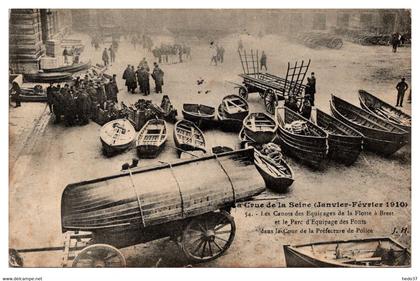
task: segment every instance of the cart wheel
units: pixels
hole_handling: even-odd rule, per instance
[[[124,257],[120,251],[116,248],[112,246],[105,244],[95,244],[85,248],[77,255],[72,264],[72,267],[86,267],[90,268],[105,267],[126,267],[126,261]]]
[[[209,261],[217,258],[223,254],[230,246],[234,239],[236,228],[233,217],[225,211],[212,213],[199,218],[194,218],[185,228],[182,235],[181,248],[188,259],[194,262],[200,262]]]
[[[248,99],[248,91],[246,87],[240,87],[238,91],[239,92],[239,96],[246,100]]]
[[[268,113],[273,114],[275,113],[275,109],[277,105],[276,103],[275,94],[270,88],[268,91],[267,89],[267,93],[264,100],[265,107]]]

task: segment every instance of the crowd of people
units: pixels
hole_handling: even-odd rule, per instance
[[[118,103],[118,88],[115,75],[110,79],[103,78],[101,79],[93,79],[87,74],[82,78],[78,77],[70,83],[66,84],[63,87],[59,84],[54,85],[52,82],[47,88],[47,102],[51,113],[53,113],[55,117],[55,123],[59,123],[64,122],[65,126],[84,125],[89,124],[89,119],[94,119],[100,109],[106,109]]]
[[[137,70],[135,70],[133,65],[128,65],[124,72],[122,77],[125,81],[125,86],[127,87],[127,91],[133,94],[135,93],[137,87],[139,87],[139,92],[146,96],[150,94],[150,83],[149,81],[151,76],[155,83],[155,93],[162,93],[162,87],[164,83],[163,76],[164,78],[164,73],[157,63],[155,61],[151,75],[150,73],[150,68],[145,57],[144,57],[137,67]]]
[[[140,36],[139,34],[135,33],[128,36],[131,37],[131,43],[136,50],[137,46],[141,46],[141,47],[151,53],[153,45],[153,41],[149,35],[144,34]]]
[[[168,64],[181,63],[185,61],[187,59],[191,59],[191,48],[187,46],[184,44],[161,44],[161,46],[160,47],[156,47],[152,50],[153,56],[157,59],[159,63],[164,63]]]

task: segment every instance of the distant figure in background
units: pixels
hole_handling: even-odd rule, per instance
[[[151,75],[155,82],[155,89],[156,93],[162,93],[162,89],[164,72],[161,70],[156,62],[154,62],[154,68],[152,74],[153,75]]]
[[[397,92],[397,100],[396,107],[400,106],[401,108],[402,106],[403,100],[405,93],[406,92],[408,88],[408,84],[405,82],[405,78],[403,77],[400,82],[396,85]]]
[[[309,87],[309,92],[311,104],[313,107],[314,105],[316,90],[316,79],[315,74],[313,71],[311,74],[311,77],[308,77],[308,84],[307,84]]]
[[[397,50],[397,48],[400,42],[400,37],[399,33],[394,33],[393,35],[392,33],[391,39],[392,51],[395,53]]]
[[[213,64],[213,61],[216,67],[217,65],[217,54],[218,56],[217,50],[217,46],[213,43],[215,42],[211,42],[210,45],[210,53],[211,59],[210,64]]]
[[[260,70],[264,69],[262,68],[264,67],[267,72],[267,57],[264,51],[263,50],[261,55],[260,62]]]
[[[107,48],[104,48],[102,55],[102,59],[104,66],[108,66],[109,64],[109,56],[107,50]]]
[[[64,58],[64,64],[68,64],[68,60],[69,52],[66,46],[65,49],[64,49],[62,54]]]
[[[218,49],[218,61],[219,59],[220,63],[223,63],[224,61],[224,56],[225,48],[224,50],[223,46],[220,46]]]
[[[114,47],[111,46],[109,49],[110,59],[111,65],[114,61],[115,63],[116,52],[115,54]]]
[[[243,48],[243,43],[241,39],[239,39],[238,44],[238,50],[242,50]]]

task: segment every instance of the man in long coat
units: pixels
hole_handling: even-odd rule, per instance
[[[109,65],[109,57],[108,53],[107,48],[105,48],[102,54],[102,59],[105,66]]]
[[[154,79],[155,83],[155,89],[156,93],[162,93],[162,89],[164,72],[160,69],[157,63],[155,61],[154,66],[154,68],[152,74],[152,78]]]
[[[140,74],[141,86],[143,89],[145,96],[149,95],[150,93],[149,75],[149,73],[146,69],[141,67],[140,70]]]

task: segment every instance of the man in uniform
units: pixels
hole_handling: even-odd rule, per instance
[[[162,89],[164,72],[161,70],[156,62],[154,62],[154,68],[152,74],[152,78],[154,79],[155,83],[155,89],[156,93],[162,93]]]
[[[400,107],[404,106],[402,105],[405,93],[406,92],[408,88],[408,84],[405,82],[405,78],[403,77],[400,82],[396,85],[397,93],[397,100],[396,107],[400,106]]]

